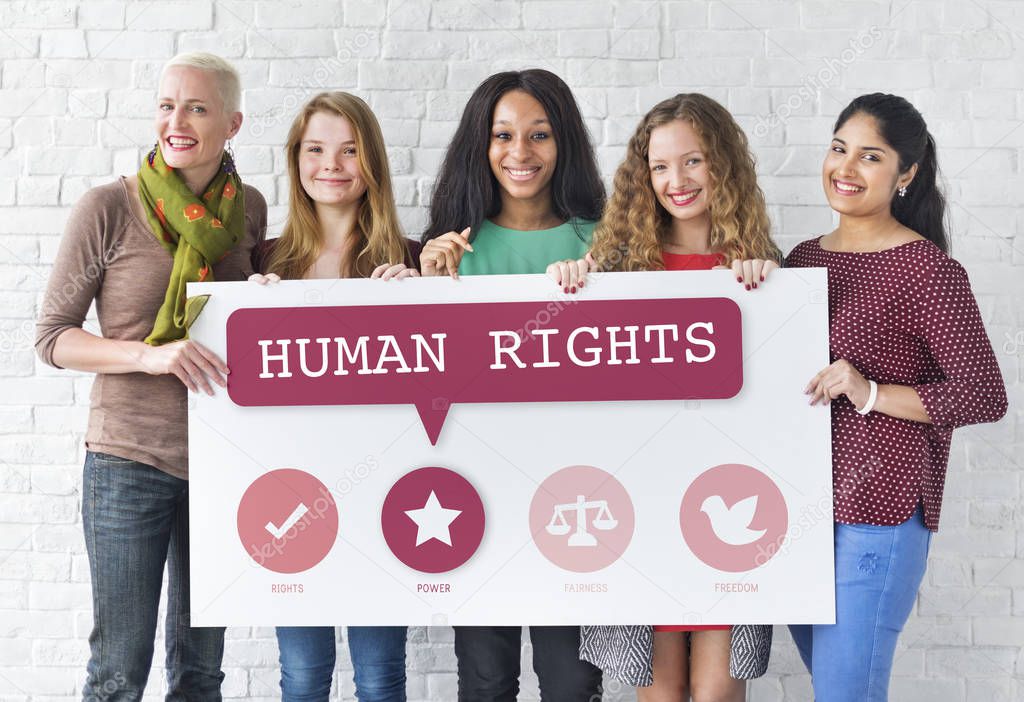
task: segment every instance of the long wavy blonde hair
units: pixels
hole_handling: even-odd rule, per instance
[[[358,97],[341,91],[321,93],[312,98],[302,109],[291,125],[286,144],[290,190],[288,215],[283,231],[268,260],[265,272],[273,272],[286,279],[301,278],[312,267],[320,253],[323,237],[313,201],[302,186],[298,166],[300,144],[310,118],[316,113],[323,112],[343,117],[351,124],[354,134],[358,164],[367,189],[358,206],[356,233],[361,239],[352,249],[351,260],[343,262],[341,272],[347,272],[352,277],[369,277],[375,267],[381,264],[407,261],[407,248],[395,206],[384,140],[377,120],[369,106]]]
[[[629,271],[664,269],[661,248],[671,233],[671,215],[658,203],[651,181],[648,153],[651,131],[676,120],[684,120],[691,124],[699,137],[707,162],[711,183],[708,208],[711,224],[710,249],[725,256],[728,263],[735,259],[756,258],[780,260],[781,252],[772,239],[764,194],[757,183],[754,160],[745,134],[728,111],[716,101],[702,94],[691,93],[677,95],[659,103],[644,116],[628,144],[626,157],[614,176],[613,191],[594,234],[592,255],[602,270]]]

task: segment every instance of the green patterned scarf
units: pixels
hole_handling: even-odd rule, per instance
[[[186,283],[191,282],[208,282],[213,280],[212,265],[223,259],[241,240],[245,232],[244,192],[230,156],[225,152],[220,170],[209,185],[201,200],[190,190],[176,171],[164,161],[160,148],[156,146],[145,160],[138,173],[140,194],[150,226],[157,239],[173,257],[173,266],[164,301],[157,315],[153,329],[144,342],[155,346],[186,338],[190,327],[206,299],[186,299]]]

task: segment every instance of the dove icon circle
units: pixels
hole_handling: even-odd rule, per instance
[[[700,511],[708,515],[712,529],[717,537],[725,543],[736,546],[748,544],[757,540],[765,534],[767,529],[754,530],[748,527],[755,515],[758,501],[757,495],[743,499],[728,508],[720,495],[712,495],[703,501]]]
[[[778,487],[765,473],[745,464],[723,464],[709,469],[699,475],[687,489],[681,502],[679,518],[684,541],[698,559],[713,568],[728,572],[746,572],[762,566],[774,557],[783,544],[788,528],[788,511],[785,499]]]

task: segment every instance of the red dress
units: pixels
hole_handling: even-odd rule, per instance
[[[705,254],[675,254],[663,250],[661,253],[664,265],[666,270],[709,270],[719,265],[724,265],[725,261],[725,257],[721,254],[717,253]]]
[[[666,270],[708,270],[718,265],[724,265],[725,259],[721,254],[678,254],[662,251],[662,257]],[[654,625],[654,632],[686,632],[716,630],[730,630],[732,625],[692,625],[688,626],[672,625]]]

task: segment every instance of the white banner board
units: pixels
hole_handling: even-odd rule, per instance
[[[190,335],[229,361],[231,390],[190,397],[189,424],[192,624],[197,625],[417,625],[832,623],[834,618],[830,410],[809,405],[803,387],[829,361],[827,287],[824,269],[777,270],[759,290],[747,292],[725,271],[594,274],[581,295],[565,296],[545,276],[495,276],[448,279],[290,281],[264,288],[251,283],[189,284],[189,295],[211,295]]]

